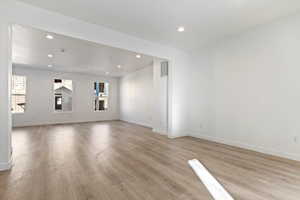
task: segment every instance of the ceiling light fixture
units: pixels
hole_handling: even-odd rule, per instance
[[[49,69],[50,68],[54,66],[51,64],[48,65]]]
[[[54,39],[54,37],[52,35],[48,34],[47,33],[46,38],[50,40]]]
[[[105,72],[106,75],[110,74],[108,73],[110,72]]]
[[[177,29],[178,32],[184,32],[185,30],[186,29],[182,26],[179,26]]]
[[[53,58],[53,54],[48,54],[49,59],[50,58]]]
[[[141,56],[142,55],[138,54],[137,53],[136,58],[141,58]]]
[[[121,67],[121,65],[116,66],[120,69]]]

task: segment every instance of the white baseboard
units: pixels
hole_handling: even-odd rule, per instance
[[[153,132],[158,133],[162,135],[168,135],[167,130],[166,129],[158,128],[153,128],[152,130]]]
[[[170,139],[174,139],[183,137],[185,136],[178,136],[168,135],[169,140]]]
[[[13,164],[12,159],[8,162],[4,162],[6,163],[0,162],[0,171],[4,171],[9,170],[12,168],[12,162]]]
[[[131,120],[123,119],[122,118],[119,120],[126,122],[139,125],[149,128],[152,128],[151,125],[148,124],[143,122]]]
[[[57,125],[70,124],[83,123],[98,122],[113,121],[117,121],[121,119],[117,118],[111,118],[113,119],[93,120],[86,120],[82,121],[84,120],[72,121],[73,120],[69,121],[53,122],[46,122],[30,123],[21,123],[15,124],[14,123],[13,128],[18,128],[27,127],[36,126],[53,125]]]
[[[173,139],[179,138],[187,136],[191,136],[185,133],[189,133],[188,132],[187,130],[176,130],[178,131],[174,131],[169,134],[168,133],[168,138]]]
[[[280,152],[274,149],[269,149],[262,147],[257,146],[255,145],[247,144],[236,141],[230,141],[226,139],[222,138],[219,138],[195,132],[188,132],[190,133],[189,136],[193,137],[207,140],[211,141],[228,145],[233,146],[239,147],[245,149],[251,150],[262,153],[275,156],[289,159],[297,161],[300,161],[300,155],[292,153],[284,152]]]

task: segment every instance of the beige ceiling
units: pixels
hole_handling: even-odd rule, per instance
[[[14,65],[17,65],[39,69],[66,72],[71,72],[86,73],[95,75],[107,75],[106,72],[109,72],[109,76],[119,77],[150,65],[153,61],[153,57],[144,55],[139,59],[136,58],[136,52],[132,52],[99,44],[92,43],[87,41],[72,38],[31,28],[18,25],[13,26],[13,61]],[[46,38],[47,33],[51,35],[55,38],[51,40]],[[54,58],[48,58],[48,54],[53,54]],[[121,64],[121,68],[116,67]],[[50,63],[53,67],[49,68]]]
[[[191,51],[197,49],[203,45],[227,36],[241,32],[258,25],[267,23],[300,10],[300,0],[18,0],[33,5],[92,23],[105,26],[137,37],[174,47]],[[181,25],[186,27],[185,33],[177,33],[176,28]]]

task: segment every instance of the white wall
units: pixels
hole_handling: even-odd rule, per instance
[[[161,77],[161,62],[165,60],[162,59],[154,58],[153,61],[153,65],[150,66],[143,69],[130,74],[120,79],[120,107],[121,119],[125,121],[136,123],[142,125],[152,128],[154,132],[167,135],[168,131],[168,86],[168,76]]]
[[[27,82],[26,109],[25,113],[21,113],[13,114],[13,126],[26,126],[48,124],[76,122],[100,121],[105,120],[115,120],[119,119],[119,89],[118,78],[101,77],[99,76],[82,75],[74,73],[67,73],[55,72],[32,69],[24,67],[13,67],[13,74],[24,75],[27,77]],[[72,112],[54,112],[54,103],[53,80],[56,78],[67,79],[73,81],[74,92],[73,93],[73,108]],[[106,81],[110,83],[109,100],[109,110],[102,112],[94,112],[94,81]]]
[[[149,127],[152,127],[153,102],[153,66],[151,65],[121,78],[120,81],[120,116],[121,120],[122,120],[142,125]]]
[[[210,53],[207,49],[202,51],[194,53],[190,55],[191,66],[189,76],[189,94],[187,97],[189,104],[188,108],[189,112],[188,116],[189,130],[189,135],[196,135],[194,136],[203,135],[209,135],[213,133],[214,129],[214,125],[213,121],[214,115],[214,108],[213,104],[214,100],[213,96],[214,92],[213,72],[212,67],[210,61]]]
[[[193,121],[190,124],[190,134],[197,137],[201,137],[272,154],[300,160],[300,125],[299,121],[300,105],[300,61],[299,57],[300,47],[300,15],[298,14],[267,25],[261,26],[235,37],[223,41],[203,51],[198,53],[196,64],[191,74],[193,78],[190,83],[193,89],[190,94],[189,118]],[[205,104],[209,109],[208,113]],[[202,128],[198,125],[202,124]]]

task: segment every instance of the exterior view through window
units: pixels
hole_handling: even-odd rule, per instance
[[[96,111],[104,111],[108,109],[108,105],[109,91],[109,83],[105,82],[95,82],[94,85],[94,92],[95,96],[94,109]]]
[[[73,84],[72,80],[54,79],[54,107],[55,111],[60,111],[65,112],[72,111],[72,102],[73,88]]]
[[[25,112],[26,104],[26,78],[25,76],[21,76],[13,75],[12,78],[12,94],[11,103],[12,109],[11,107],[12,113],[23,113]]]

